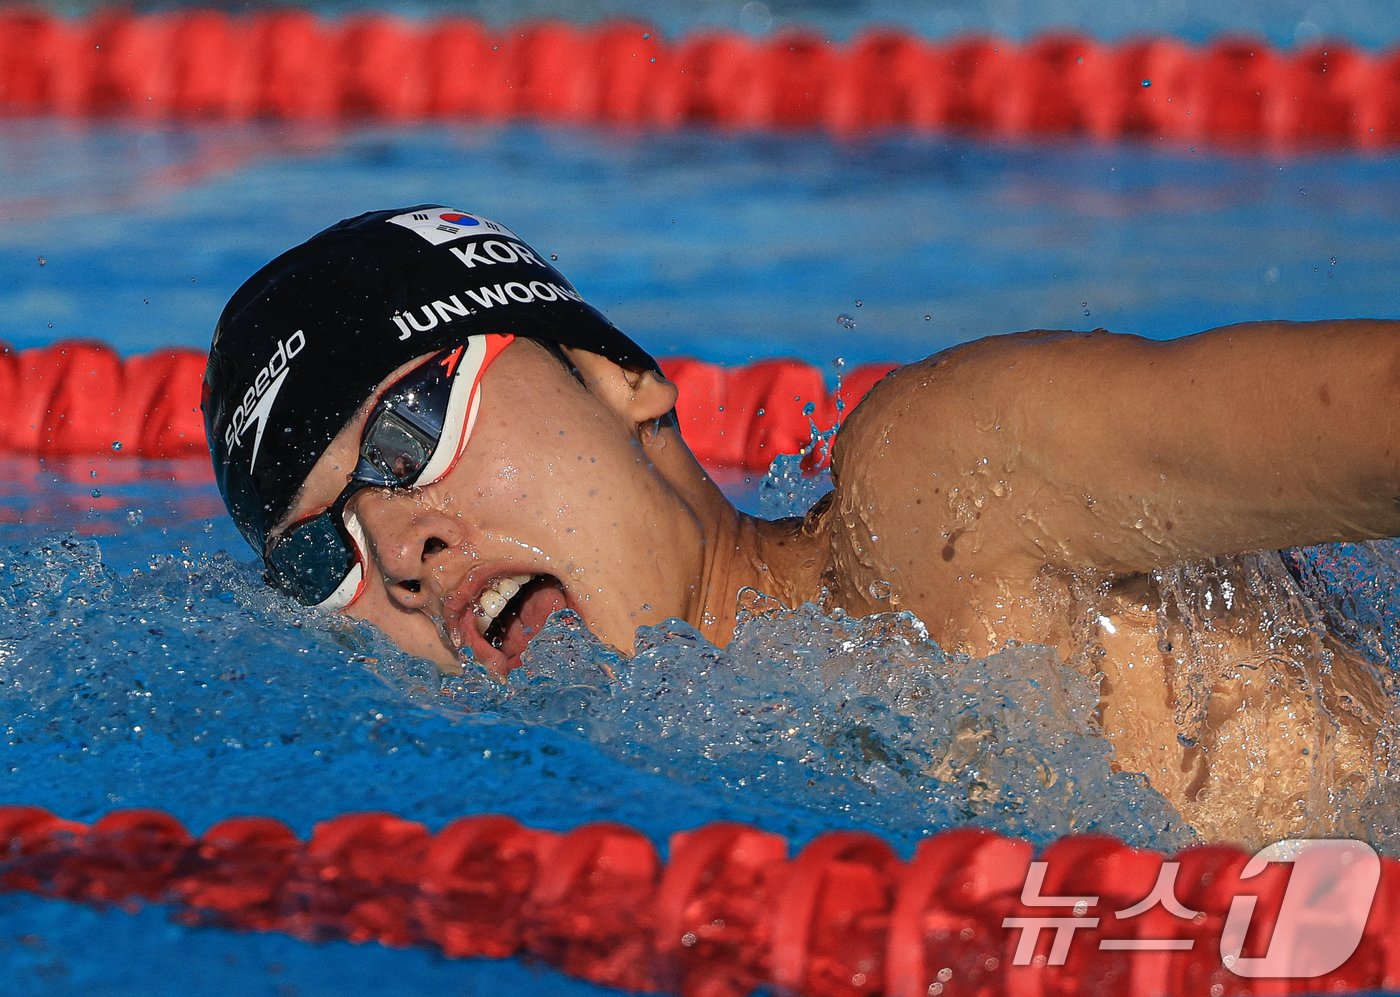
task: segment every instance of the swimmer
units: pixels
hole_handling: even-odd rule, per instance
[[[1330,799],[1383,786],[1393,707],[1382,679],[1357,652],[1311,625],[1297,602],[1223,598],[1191,651],[1170,639],[1184,612],[1163,596],[1164,570],[1182,561],[1207,562],[1224,589],[1249,593],[1247,552],[1400,535],[1400,323],[1373,321],[1244,324],[1165,342],[1107,333],[1028,332],[967,343],[891,373],[848,416],[833,445],[833,491],[803,517],[769,523],[736,511],[684,444],[673,411],[677,391],[645,351],[590,306],[549,261],[502,225],[463,211],[427,205],[362,215],[332,227],[266,265],[236,292],[218,322],[204,384],[204,415],[219,487],[238,528],[264,561],[268,580],[300,602],[372,622],[401,647],[450,673],[477,666],[504,677],[551,614],[569,608],[604,642],[630,653],[637,628],[679,617],[721,647],[732,637],[740,593],[753,588],[791,607],[808,601],[858,614],[907,609],[945,649],[981,657],[1013,641],[1048,646],[1100,683],[1099,721],[1123,769],[1141,772],[1208,836],[1245,839],[1319,830]]]

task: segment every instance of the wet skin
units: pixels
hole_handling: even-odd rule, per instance
[[[482,587],[503,576],[540,575],[557,588],[555,608],[572,608],[601,640],[630,652],[637,627],[676,617],[691,620],[708,638],[723,644],[733,632],[735,593],[748,584],[799,602],[818,594],[815,566],[799,571],[784,546],[795,525],[763,523],[737,513],[700,467],[667,417],[675,402],[675,388],[654,374],[632,372],[582,350],[571,354],[586,386],[535,343],[517,339],[484,374],[481,409],[464,455],[441,481],[417,489],[362,491],[347,507],[361,521],[369,546],[365,590],[346,612],[370,621],[406,650],[432,660],[448,672],[462,669],[463,652],[500,676],[519,664],[518,641],[501,651],[482,639],[475,626]],[[354,466],[371,398],[322,455],[284,522],[293,522],[329,506]],[[386,386],[420,361],[411,361],[380,384]]]
[[[1400,322],[1242,325],[1165,343],[1109,334],[1031,333],[970,343],[892,374],[855,410],[836,441],[834,501],[820,515],[832,549],[827,572],[834,602],[857,614],[896,608],[916,613],[944,647],[983,656],[1010,641],[1048,645],[1100,685],[1099,719],[1123,770],[1143,772],[1209,838],[1260,841],[1291,834],[1336,832],[1331,817],[1353,807],[1371,777],[1384,784],[1389,743],[1397,732],[1386,677],[1316,623],[1274,554],[1259,562],[1272,578],[1250,590],[1248,552],[1400,535]],[[1209,623],[1190,636],[1159,571],[1184,561],[1203,562],[1242,599],[1216,598]]]
[[[507,574],[549,578],[530,622],[550,607],[572,607],[601,640],[630,652],[636,627],[679,616],[721,646],[731,637],[738,592],[752,586],[791,605],[810,600],[862,613],[904,608],[918,615],[945,648],[982,656],[1012,640],[1051,645],[1071,664],[1083,657],[1086,600],[1072,595],[1089,578],[1094,616],[1109,621],[1096,664],[1080,664],[1102,684],[1101,720],[1125,768],[1145,772],[1199,827],[1228,836],[1295,827],[1306,778],[1299,737],[1280,735],[1251,755],[1230,735],[1188,748],[1175,739],[1171,664],[1142,608],[1153,604],[1153,570],[1173,563],[1304,544],[1400,535],[1400,323],[1345,322],[1240,326],[1164,343],[1108,334],[1029,333],[969,343],[891,374],[857,407],[838,436],[833,462],[834,494],[802,519],[768,524],[735,511],[691,455],[668,419],[675,389],[654,374],[631,372],[589,353],[571,353],[584,384],[533,343],[517,340],[486,373],[477,427],[462,459],[441,481],[419,489],[362,492],[351,502],[369,540],[366,590],[348,612],[376,624],[401,646],[452,671],[462,668],[463,650],[498,675],[519,664],[519,634],[498,651],[471,626],[483,584]],[[1329,724],[1328,749],[1361,764],[1385,716],[1386,700],[1376,681],[1335,642],[1328,642],[1306,696],[1251,672],[1223,672],[1211,693],[1212,731],[1229,733],[1234,718],[1245,715]],[[314,469],[288,520],[325,508],[344,485],[372,399],[368,400]],[[1261,766],[1277,784],[1273,803],[1232,824],[1218,786]],[[1244,604],[1222,622],[1220,655],[1259,658],[1257,607]]]

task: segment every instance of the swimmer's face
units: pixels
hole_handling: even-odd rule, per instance
[[[656,375],[625,370],[591,353],[572,352],[587,388],[538,344],[517,338],[484,372],[479,413],[462,457],[438,482],[406,489],[364,489],[346,505],[364,530],[365,583],[361,594],[344,612],[375,624],[404,649],[456,672],[464,651],[498,676],[517,666],[526,643],[556,609],[572,608],[601,640],[630,652],[636,627],[672,617],[692,617],[702,565],[699,525],[646,455],[656,419],[671,409],[675,389]],[[318,460],[284,522],[295,522],[325,509],[338,497],[356,464],[371,398]],[[427,357],[402,366],[381,383],[375,395],[417,365]]]

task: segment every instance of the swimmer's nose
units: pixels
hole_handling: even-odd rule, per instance
[[[433,580],[443,571],[454,549],[461,545],[460,527],[455,518],[424,505],[403,492],[381,492],[357,497],[346,512],[359,520],[369,549],[361,553],[369,560],[365,571],[381,575],[390,596],[404,608],[419,609],[441,596]]]

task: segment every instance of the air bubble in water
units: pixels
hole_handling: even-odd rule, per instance
[[[91,497],[96,498],[100,498],[102,493],[100,489],[94,488],[91,492]]]
[[[46,266],[48,261],[45,256],[37,256],[37,262],[40,267]]]
[[[112,443],[111,448],[114,452],[120,452],[123,446],[122,442],[118,440]]]
[[[837,323],[847,330],[853,330],[856,326],[856,320],[851,316],[843,312],[839,314],[836,318]]]

